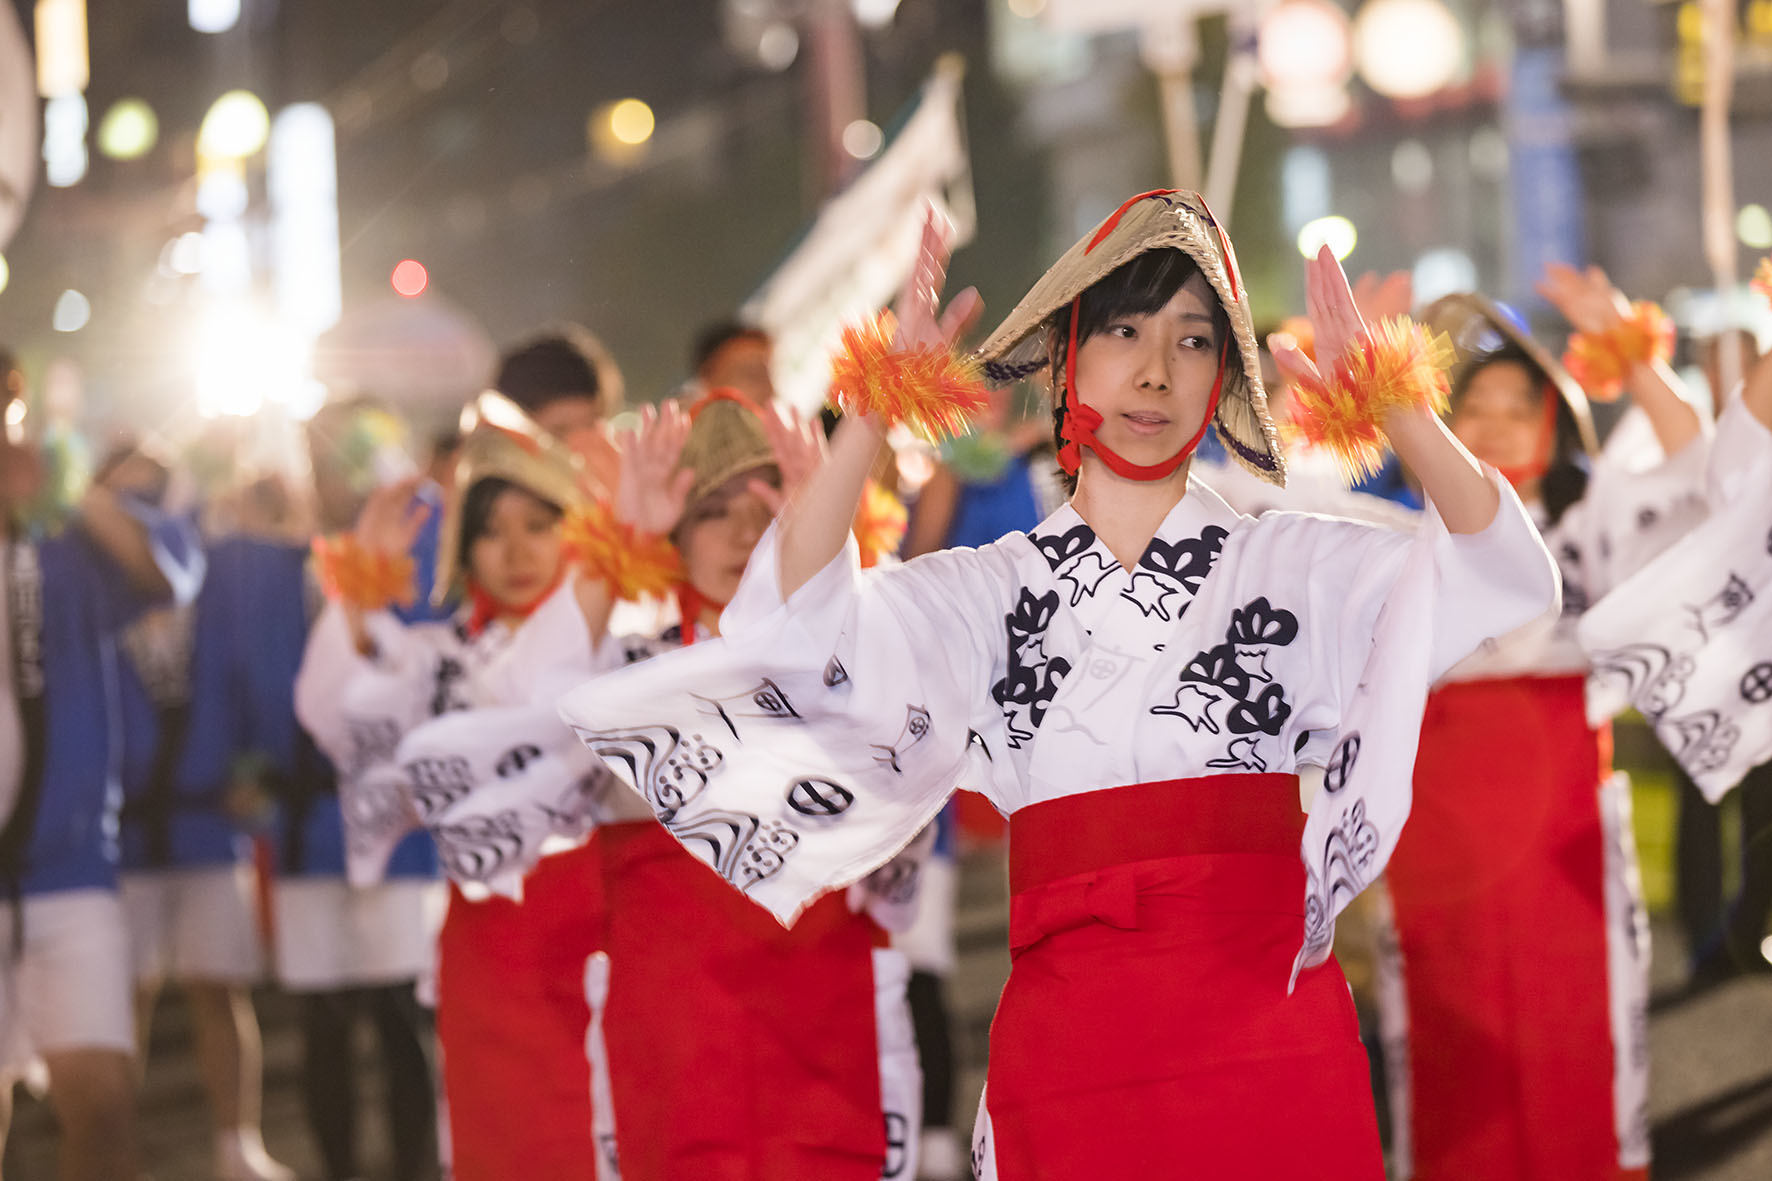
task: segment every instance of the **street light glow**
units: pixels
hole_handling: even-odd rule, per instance
[[[881,151],[884,143],[884,136],[880,127],[871,121],[863,119],[851,122],[844,129],[841,135],[842,145],[848,154],[858,160],[870,160]]]

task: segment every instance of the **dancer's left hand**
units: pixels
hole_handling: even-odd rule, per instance
[[[1306,264],[1307,310],[1314,334],[1315,352],[1324,367],[1332,366],[1356,343],[1366,339],[1367,326],[1341,265],[1326,245]],[[1269,347],[1276,363],[1288,381],[1320,380],[1320,366],[1288,340],[1270,337]]]
[[[618,439],[621,461],[614,509],[616,518],[646,534],[660,536],[670,533],[681,520],[695,473],[677,468],[690,428],[690,419],[675,400],[667,400],[658,407],[643,407],[638,428],[623,432]]]
[[[983,302],[975,288],[968,288],[955,297],[944,311],[940,308],[951,251],[952,225],[931,205],[927,212],[917,261],[895,306],[897,329],[895,348],[906,350],[931,347],[952,348],[983,312]]]

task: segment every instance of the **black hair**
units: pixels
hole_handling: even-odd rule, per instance
[[[1540,479],[1540,494],[1547,516],[1547,527],[1555,525],[1567,510],[1582,499],[1587,489],[1590,467],[1584,444],[1573,413],[1559,393],[1555,384],[1531,354],[1516,344],[1508,343],[1472,359],[1458,370],[1452,384],[1450,402],[1455,409],[1468,391],[1477,374],[1497,364],[1514,364],[1523,368],[1531,378],[1531,397],[1535,406],[1542,406],[1544,397],[1554,398],[1557,409],[1554,444],[1545,472]]]
[[[1103,277],[1083,292],[1078,302],[1077,347],[1118,321],[1129,316],[1149,316],[1163,309],[1190,280],[1202,273],[1194,259],[1176,247],[1148,250]],[[1053,445],[1061,451],[1065,444],[1062,432],[1065,412],[1061,395],[1073,305],[1067,304],[1048,318],[1046,327],[1050,379],[1053,389]],[[1207,299],[1212,309],[1214,342],[1222,348],[1232,330],[1228,314],[1214,292]],[[1226,365],[1242,365],[1239,349],[1226,350]],[[1076,477],[1060,473],[1067,493],[1075,491]]]
[[[556,400],[578,396],[604,402],[605,386],[596,357],[587,344],[571,332],[551,332],[536,337],[507,351],[502,357],[494,385],[496,389],[532,415]]]
[[[695,336],[691,350],[691,372],[699,373],[718,352],[728,344],[736,340],[755,340],[767,345],[774,343],[769,333],[756,325],[733,319],[718,321],[704,326]]]
[[[469,557],[473,543],[486,533],[493,507],[499,496],[507,490],[517,490],[526,493],[548,507],[557,516],[564,516],[562,508],[509,480],[499,477],[488,477],[477,481],[468,489],[463,499],[462,516],[457,558],[458,568],[465,573],[470,570]]]

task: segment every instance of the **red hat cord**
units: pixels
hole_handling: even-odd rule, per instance
[[[1153,465],[1139,465],[1127,460],[1098,439],[1094,431],[1104,423],[1100,412],[1082,402],[1076,391],[1076,371],[1081,295],[1071,303],[1063,385],[1057,394],[1061,419],[1060,434],[1065,443],[1057,455],[1063,472],[1074,476],[1080,468],[1081,448],[1092,449],[1113,473],[1127,479],[1148,482],[1168,479],[1192,456],[1213,421],[1223,388],[1229,345],[1228,335],[1222,346],[1217,372],[1203,420],[1196,434],[1170,459]],[[1162,189],[1140,194],[1123,203],[1102,225],[1084,251],[1093,251],[1116,227],[1125,213],[1140,201],[1174,194],[1178,190]]]

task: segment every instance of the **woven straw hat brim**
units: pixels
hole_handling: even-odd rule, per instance
[[[749,409],[729,401],[713,401],[705,405],[696,416],[679,462],[679,469],[693,471],[694,479],[685,504],[692,505],[741,474],[777,464],[776,455],[756,416]]]
[[[1287,468],[1260,376],[1261,359],[1251,311],[1234,258],[1204,202],[1195,193],[1179,192],[1149,196],[1122,210],[1117,224],[1091,249],[1101,225],[1077,242],[1050,268],[975,353],[981,362],[998,362],[1014,368],[1035,363],[1044,357],[1047,345],[1042,330],[1050,318],[1099,281],[1145,252],[1166,248],[1180,249],[1199,267],[1227,315],[1241,365],[1227,373],[1215,419],[1216,429],[1231,455],[1256,476],[1283,487]]]
[[[1435,331],[1446,333],[1452,340],[1461,368],[1497,347],[1488,334],[1495,333],[1525,353],[1553,385],[1573,421],[1584,449],[1590,456],[1598,453],[1597,435],[1593,424],[1590,403],[1581,386],[1555,356],[1528,333],[1520,329],[1493,300],[1476,293],[1455,293],[1435,301],[1423,314],[1423,321]]]
[[[533,422],[522,410],[503,396],[490,392],[481,395],[463,414],[465,434],[455,466],[453,481],[443,509],[432,601],[441,605],[454,593],[458,579],[466,572],[458,569],[466,496],[474,485],[488,479],[502,479],[568,512],[588,505],[580,460],[567,448]]]

